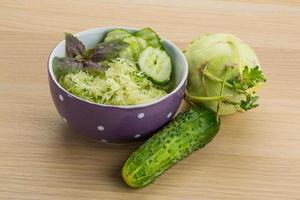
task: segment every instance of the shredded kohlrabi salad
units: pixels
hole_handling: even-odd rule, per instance
[[[133,105],[147,103],[154,101],[166,95],[171,75],[172,67],[170,58],[164,49],[160,39],[156,33],[149,28],[145,28],[132,34],[123,29],[116,29],[107,33],[103,41],[97,44],[95,48],[86,50],[84,44],[71,34],[66,34],[66,57],[62,58],[55,57],[53,61],[53,66],[54,72],[60,85],[65,89],[76,96],[88,101],[101,104],[116,105]]]
[[[58,81],[64,88],[73,94],[81,98],[89,101],[103,104],[122,105],[132,105],[151,102],[167,94],[166,92],[153,84],[147,77],[144,72],[138,69],[134,63],[124,59],[120,58],[114,60],[108,64],[109,68],[102,73],[83,71],[77,71],[73,73],[68,73]]]

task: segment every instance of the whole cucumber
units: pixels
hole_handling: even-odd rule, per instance
[[[163,172],[169,168],[174,164],[196,150],[203,147],[211,141],[217,133],[220,127],[220,123],[215,112],[203,107],[193,107],[188,110],[180,114],[166,126],[155,134],[134,152],[128,159],[122,169],[122,175],[125,182],[132,187],[143,187],[151,183]]]

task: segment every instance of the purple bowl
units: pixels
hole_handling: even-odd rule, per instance
[[[57,110],[63,119],[70,127],[91,139],[98,141],[112,143],[127,143],[145,139],[151,136],[157,130],[169,122],[179,108],[184,94],[188,70],[187,62],[181,50],[168,40],[162,39],[165,47],[172,60],[173,66],[172,83],[173,87],[170,93],[163,97],[150,103],[126,106],[121,106],[98,104],[84,100],[66,91],[57,81],[52,68],[52,61],[55,56],[61,57],[65,57],[65,41],[60,42],[53,50],[49,56],[48,65],[48,70],[49,84],[52,97]],[[95,44],[101,40],[105,33],[115,28],[95,28],[77,33],[76,35],[88,48],[92,48]],[[138,29],[125,28],[132,33]]]

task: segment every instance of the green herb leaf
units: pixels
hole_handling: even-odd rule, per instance
[[[65,33],[66,49],[66,55],[73,58],[80,55],[83,55],[85,51],[85,47],[83,43],[79,40],[78,39],[78,38],[73,35],[69,33]]]
[[[248,94],[250,95],[246,95],[246,101],[241,101],[240,105],[238,106],[245,111],[249,110],[253,108],[255,108],[259,105],[257,104],[256,103],[259,97],[252,94]]]
[[[227,82],[231,84],[233,89],[239,93],[244,94],[246,98],[246,100],[242,100],[241,102],[229,102],[234,105],[242,111],[246,111],[256,107],[259,105],[255,102],[257,102],[258,98],[253,92],[245,91],[247,90],[254,87],[259,83],[265,82],[267,80],[266,79],[259,67],[257,66],[253,68],[250,68],[246,65],[242,73],[242,76],[236,79]]]
[[[265,82],[266,80],[262,72],[257,65],[255,68],[250,68],[247,66],[246,65],[242,73],[242,77],[239,78],[228,82],[231,84],[232,84],[234,90],[235,89],[237,91],[244,91],[252,87],[253,87],[260,82]]]
[[[254,86],[259,82],[265,82],[266,80],[266,79],[263,74],[261,70],[260,70],[258,66],[255,67],[250,69],[248,66],[245,66],[244,70],[243,71],[243,80],[248,87],[249,88],[253,87]]]

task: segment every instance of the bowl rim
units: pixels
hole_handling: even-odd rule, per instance
[[[50,58],[55,56],[52,55],[55,49],[57,48],[65,42],[65,40],[60,41],[51,51],[48,57],[47,66],[49,75],[50,74],[51,79],[55,84],[58,87],[63,91],[70,97],[74,98],[85,103],[97,106],[115,108],[128,109],[141,108],[150,106],[158,103],[163,101],[167,99],[178,91],[180,90],[180,88],[184,85],[187,80],[188,72],[188,64],[186,59],[182,51],[173,43],[167,39],[163,37],[161,37],[162,41],[168,43],[171,47],[172,48],[176,50],[183,59],[183,63],[184,72],[183,77],[180,82],[175,89],[174,89],[169,93],[162,97],[150,102],[141,104],[131,105],[120,105],[102,104],[89,101],[81,98],[71,93],[65,89],[60,85],[55,77],[52,65],[52,63],[50,63]],[[135,31],[139,30],[138,28],[126,27],[119,26],[113,27],[115,26],[107,27],[97,27],[80,31],[74,34],[76,36],[82,36],[89,33],[93,32],[104,31],[108,31],[112,29],[116,29],[118,28],[125,29],[131,31]]]

